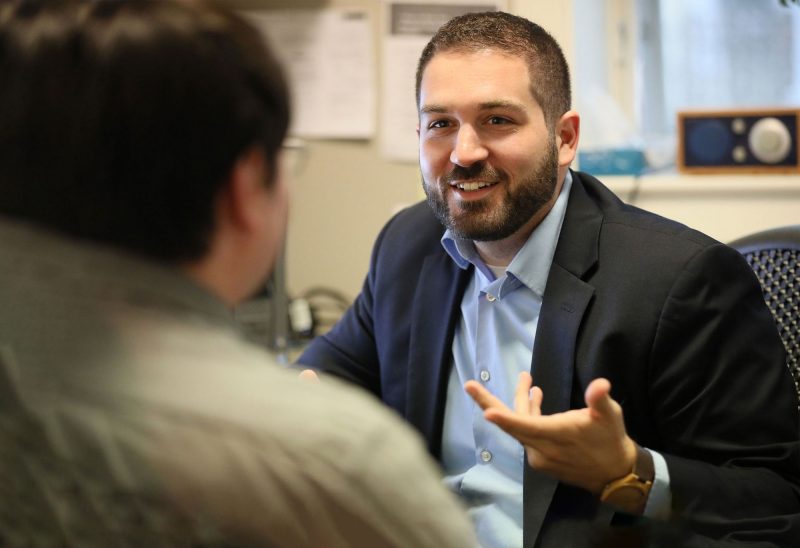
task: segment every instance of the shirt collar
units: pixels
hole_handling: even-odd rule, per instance
[[[517,253],[507,268],[506,272],[520,281],[539,296],[543,296],[545,287],[565,213],[572,182],[572,172],[568,170],[560,193],[552,209],[537,227],[533,231],[523,246]],[[480,258],[471,239],[458,238],[447,228],[441,239],[442,246],[455,263],[462,269],[467,269],[471,263],[489,280],[494,280],[495,276]]]

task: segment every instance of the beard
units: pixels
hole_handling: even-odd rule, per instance
[[[439,192],[423,179],[423,185],[428,203],[438,220],[455,235],[460,238],[476,241],[493,241],[500,240],[512,235],[521,228],[552,199],[557,184],[558,164],[557,152],[554,139],[550,139],[547,146],[547,151],[535,167],[518,181],[516,185],[509,185],[509,175],[482,162],[466,168],[457,165],[443,179],[439,185]],[[460,202],[458,215],[453,213],[447,200],[447,193],[452,192],[450,184],[454,180],[468,180],[497,181],[504,184],[504,194],[497,205],[496,199],[488,199]]]

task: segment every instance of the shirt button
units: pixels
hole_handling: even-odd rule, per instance
[[[496,299],[496,297],[492,295],[487,293],[486,297],[489,302],[494,302]]]
[[[492,459],[492,455],[490,451],[483,449],[480,453],[480,457],[483,462],[486,463],[490,462]]]
[[[488,370],[481,370],[479,375],[481,380],[485,382],[489,381],[490,377],[490,374]]]

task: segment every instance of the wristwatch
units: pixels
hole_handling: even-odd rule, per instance
[[[650,452],[636,445],[636,459],[632,471],[625,476],[612,481],[605,486],[600,497],[601,501],[610,504],[627,513],[634,515],[642,515],[654,480],[655,474],[652,456]]]

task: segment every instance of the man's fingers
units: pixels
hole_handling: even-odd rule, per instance
[[[536,445],[540,432],[538,421],[529,417],[524,417],[511,413],[507,410],[499,410],[495,408],[490,408],[484,414],[486,420],[493,423],[526,446]]]
[[[319,378],[315,371],[310,369],[305,369],[299,373],[299,378],[312,383],[320,383]]]
[[[530,390],[530,400],[529,404],[530,408],[530,414],[537,417],[541,416],[541,407],[543,399],[543,393],[540,387],[532,387]]]
[[[590,383],[585,392],[585,400],[588,408],[600,416],[612,416],[615,411],[614,402],[610,395],[611,384],[607,379],[601,378],[597,378]]]
[[[514,409],[516,413],[523,415],[529,415],[531,412],[531,390],[532,378],[528,372],[521,372],[518,378],[518,382],[515,393],[514,404]]]
[[[508,407],[499,399],[496,397],[477,381],[469,380],[464,385],[464,389],[483,410],[494,408],[509,411]]]

